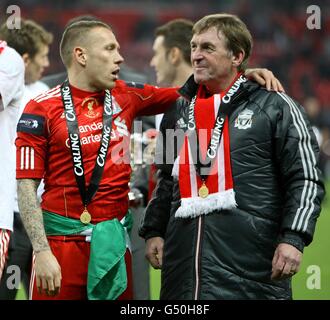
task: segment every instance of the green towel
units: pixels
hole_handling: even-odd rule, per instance
[[[93,300],[115,300],[124,292],[127,286],[127,281],[126,268],[124,256],[126,251],[126,233],[125,228],[129,233],[133,223],[131,211],[128,211],[123,224],[117,219],[108,220],[94,225],[90,223],[85,225],[79,220],[70,218],[46,211],[43,211],[43,215],[46,234],[47,236],[56,235],[74,235],[79,234],[83,231],[92,228],[91,246],[88,270],[87,289],[88,299]]]

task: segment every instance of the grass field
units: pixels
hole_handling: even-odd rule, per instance
[[[330,197],[327,196],[323,204],[321,215],[318,221],[313,243],[309,247],[305,248],[301,270],[293,279],[293,287],[294,299],[309,300],[319,299],[322,300],[330,300],[330,219]],[[160,283],[160,271],[151,268],[150,272],[151,292],[151,299],[155,300],[159,299]],[[16,300],[25,300],[26,298],[23,290],[19,290]],[[326,185],[327,194],[330,195],[330,181]],[[318,271],[320,271],[320,287],[317,279]]]

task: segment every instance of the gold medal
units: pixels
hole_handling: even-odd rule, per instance
[[[81,215],[80,216],[80,220],[83,224],[87,224],[90,223],[91,219],[91,216],[86,207],[85,208]]]
[[[199,189],[198,193],[201,198],[206,198],[209,194],[209,190],[207,186],[206,187],[205,182],[203,182],[203,184]]]

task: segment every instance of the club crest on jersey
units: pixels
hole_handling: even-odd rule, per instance
[[[239,129],[246,129],[251,128],[252,124],[252,117],[254,113],[253,111],[249,109],[245,109],[239,114],[235,121],[235,123],[234,127],[238,128]]]
[[[82,105],[83,108],[87,107],[88,111],[84,114],[89,118],[93,118],[92,119],[97,117],[101,114],[99,112],[95,112],[94,109],[98,104],[96,99],[92,97],[90,97],[83,100]]]

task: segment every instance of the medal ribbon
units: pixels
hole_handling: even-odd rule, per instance
[[[105,94],[103,116],[103,126],[101,142],[89,186],[86,190],[84,169],[81,144],[77,118],[71,92],[68,81],[66,80],[61,87],[62,100],[64,105],[65,115],[69,136],[70,146],[73,164],[74,173],[75,177],[83,204],[86,210],[87,205],[91,202],[97,191],[100,183],[106,162],[107,154],[111,139],[112,117],[113,113],[112,106],[112,96],[109,90],[105,90]]]
[[[188,134],[188,138],[195,134],[196,144],[192,143],[190,145],[192,149],[192,156],[196,171],[201,178],[204,186],[208,173],[202,175],[202,168],[207,168],[209,171],[213,162],[217,155],[217,151],[220,144],[226,118],[230,113],[234,111],[233,105],[231,102],[244,92],[244,90],[239,90],[241,83],[248,81],[242,74],[233,84],[228,90],[227,92],[221,99],[222,102],[218,109],[218,113],[216,117],[214,126],[212,131],[212,135],[207,149],[206,156],[205,160],[202,163],[200,151],[198,132],[195,117],[195,106],[197,98],[197,95],[194,96],[188,108],[188,131],[191,131]],[[196,146],[197,150],[193,147]]]

